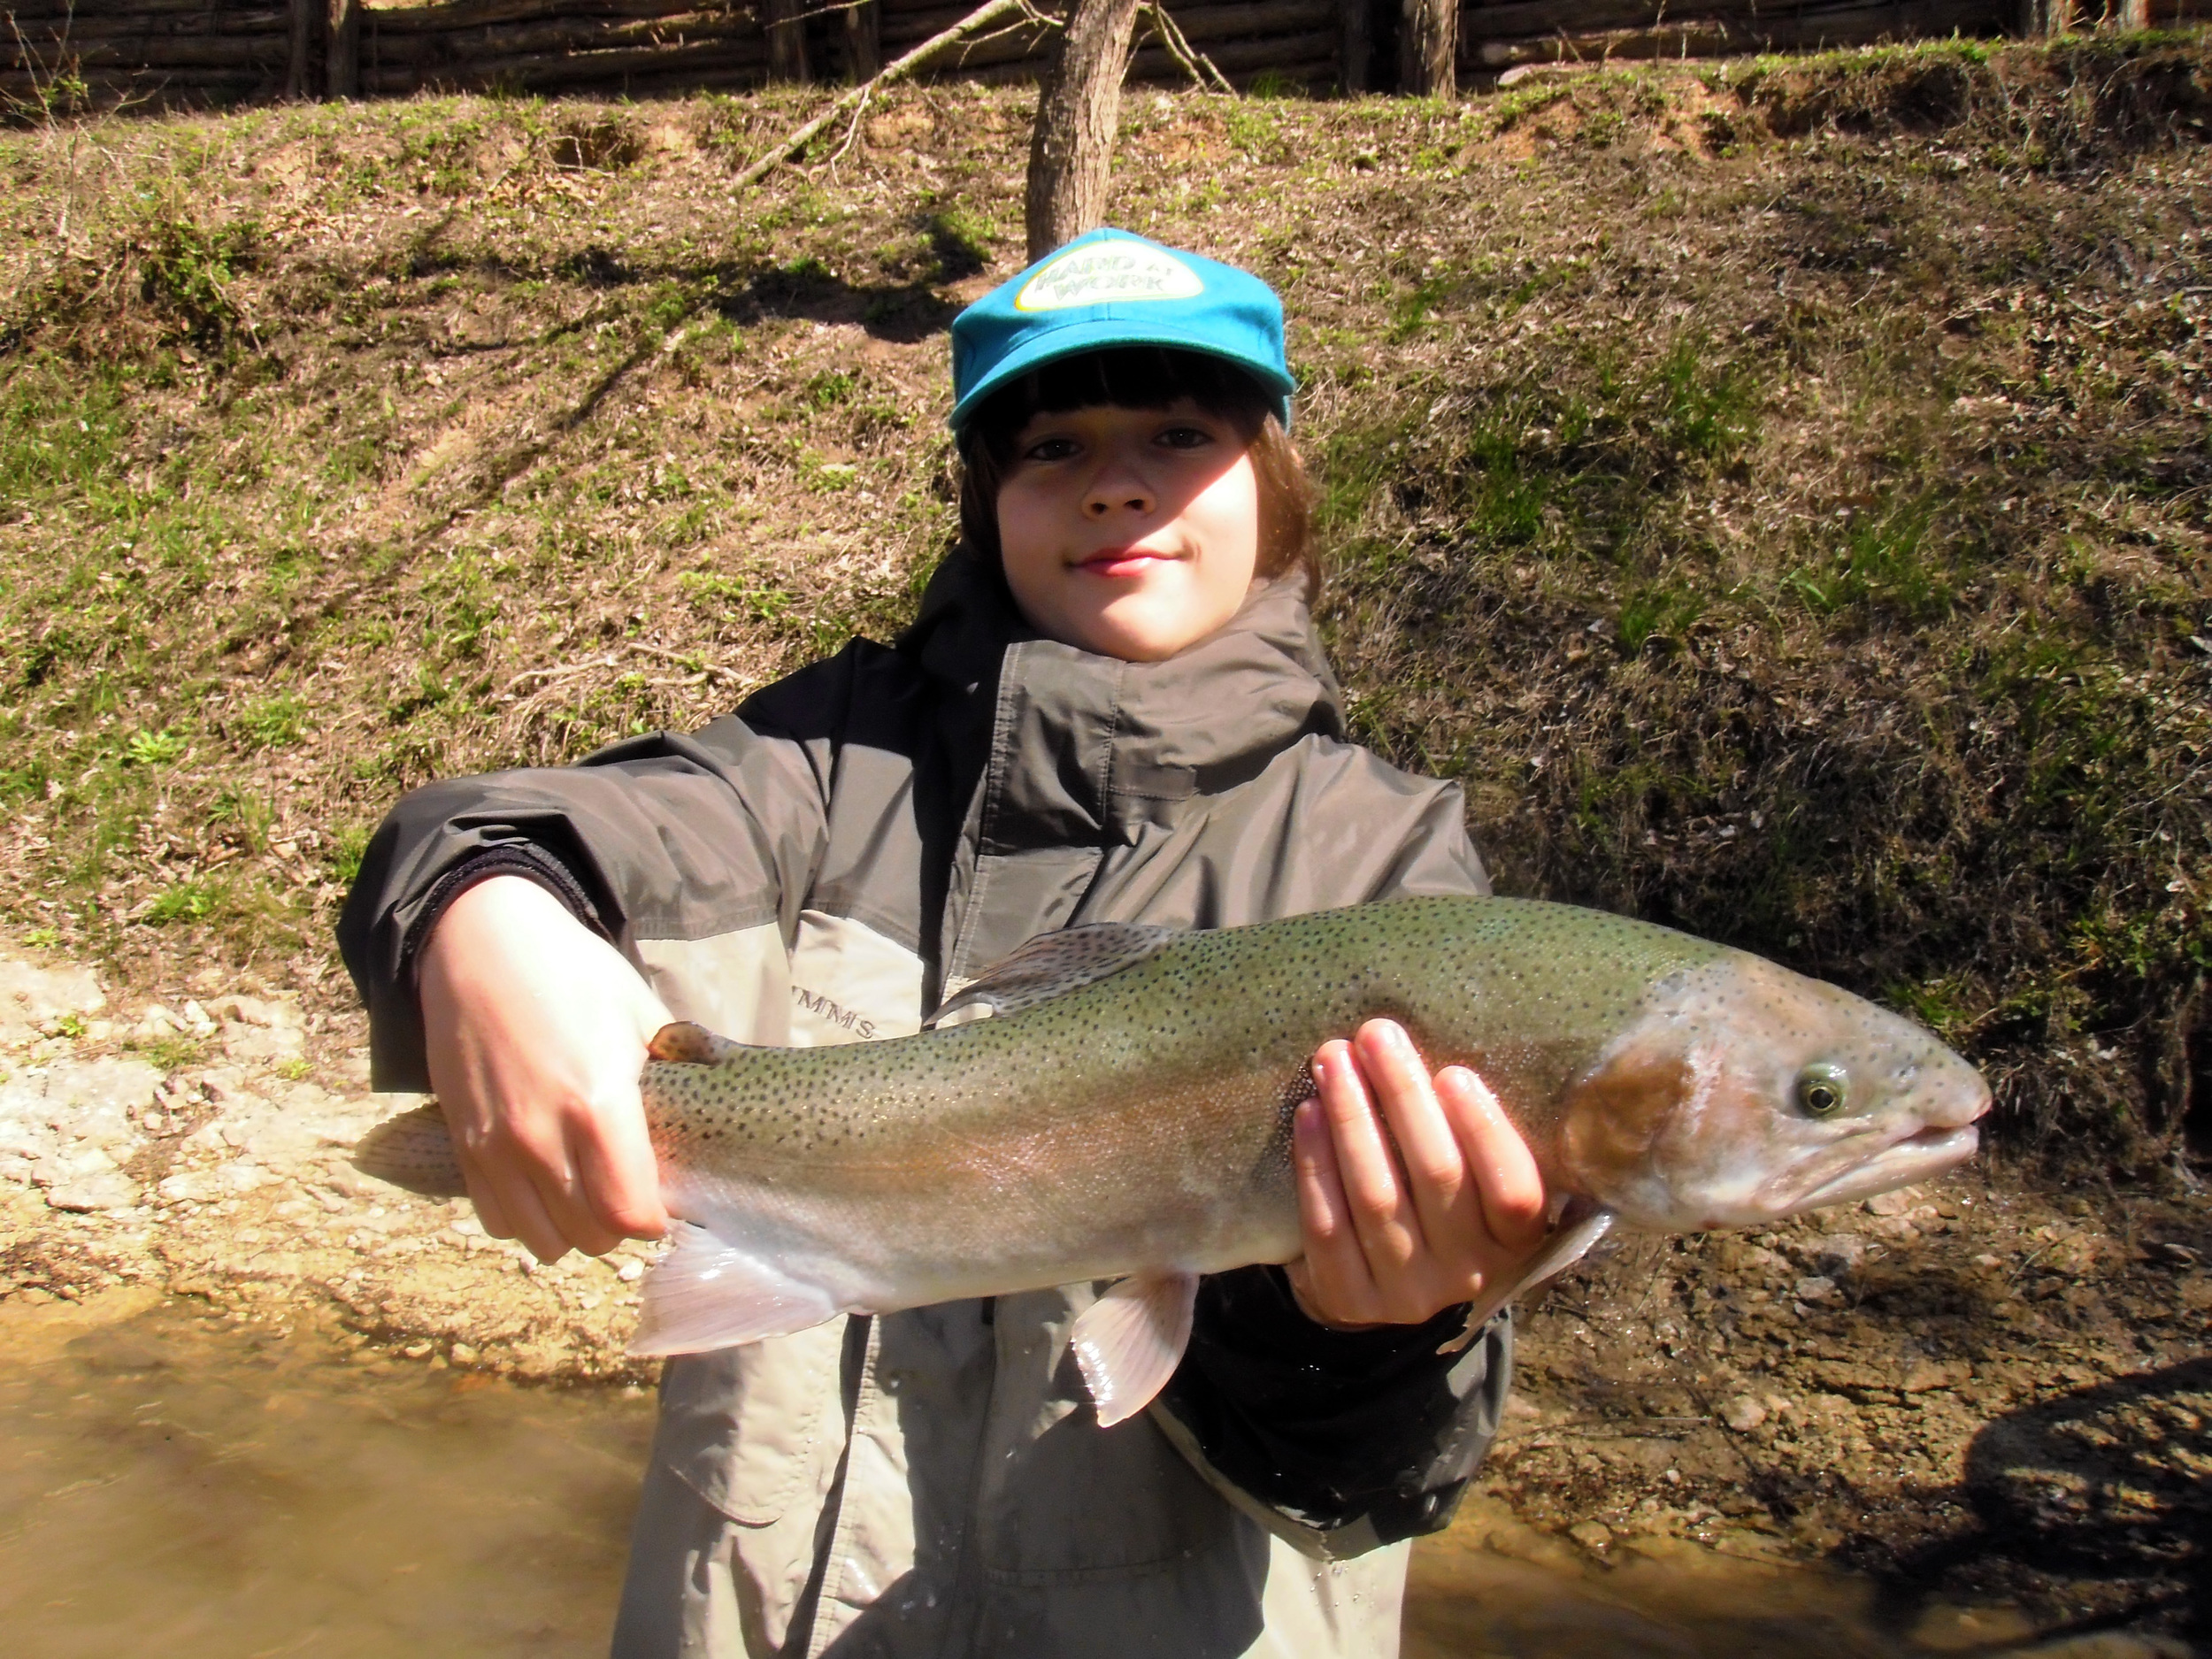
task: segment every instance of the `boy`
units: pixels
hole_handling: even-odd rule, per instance
[[[664,1228],[635,1085],[647,1037],[676,1017],[745,1041],[804,1045],[910,1033],[941,997],[1038,933],[1093,920],[1214,927],[1402,895],[1486,891],[1454,787],[1401,774],[1344,740],[1340,701],[1308,614],[1318,582],[1294,450],[1279,303],[1248,273],[1109,229],[1079,239],[966,311],[953,329],[963,534],[894,647],[863,641],[766,689],[695,735],[641,738],[571,767],[434,784],[407,797],[375,838],[341,931],[370,1010],[378,1087],[434,1088],[453,1122],[483,1223],[548,1258]],[[1457,1308],[1535,1244],[1543,1193],[1525,1147],[1471,1073],[1430,1073],[1395,1025],[1376,1022],[1322,1048],[1293,1133],[1305,1255],[1206,1281],[1183,1365],[1148,1413],[1099,1429],[1065,1346],[1090,1285],[842,1320],[787,1338],[672,1362],[614,1645],[617,1655],[1394,1654],[1408,1539],[1442,1524],[1496,1425],[1510,1352],[1504,1319],[1449,1355]]]

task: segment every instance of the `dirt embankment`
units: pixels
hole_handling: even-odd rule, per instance
[[[2105,1650],[2103,1659],[2154,1659],[2159,1640],[2207,1636],[2207,1541],[2212,1532],[2212,1201],[2061,1195],[1969,1177],[1801,1218],[1770,1233],[1640,1240],[1563,1283],[1525,1316],[1517,1386],[1501,1438],[1452,1532],[1422,1556],[1440,1583],[1456,1549],[1480,1548],[1533,1560],[1827,1562],[1875,1573],[1898,1629],[1921,1646],[1966,1651],[2067,1630],[2127,1628],[2139,1645]],[[425,1202],[357,1175],[346,1152],[373,1122],[415,1100],[366,1093],[356,1022],[303,1019],[294,998],[221,987],[214,972],[158,1003],[110,1003],[91,972],[35,952],[0,957],[0,1301],[76,1300],[122,1282],[204,1299],[246,1322],[335,1318],[363,1361],[470,1366],[549,1381],[648,1380],[650,1370],[622,1357],[650,1247],[546,1266],[481,1233],[465,1205]],[[212,1056],[168,1071],[144,1056],[182,1034]]]
[[[516,1246],[487,1238],[465,1203],[432,1203],[366,1179],[349,1168],[347,1152],[372,1124],[413,1097],[369,1094],[357,1029],[326,1024],[311,1033],[296,996],[239,992],[211,973],[163,1002],[111,1004],[88,969],[0,956],[0,1299],[76,1299],[115,1283],[138,1283],[210,1300],[245,1318],[288,1323],[305,1311],[335,1310],[366,1358],[388,1353],[548,1379],[639,1379],[644,1372],[622,1356],[649,1248],[628,1245],[603,1259],[540,1264]],[[201,1044],[209,1057],[170,1070],[147,1056],[180,1039]]]

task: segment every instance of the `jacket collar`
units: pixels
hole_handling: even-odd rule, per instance
[[[975,716],[991,707],[980,829],[984,852],[1131,841],[1144,824],[1171,820],[1191,797],[1216,793],[1255,776],[1275,757],[1308,733],[1343,734],[1341,695],[1316,637],[1302,579],[1293,576],[1259,586],[1225,627],[1162,664],[1132,664],[1044,639],[1019,615],[996,564],[960,547],[949,556],[929,585],[916,624],[901,641],[930,678]],[[979,721],[958,723],[979,735]]]

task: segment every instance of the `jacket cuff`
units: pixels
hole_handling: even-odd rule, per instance
[[[1438,1351],[1463,1331],[1465,1308],[1448,1310],[1424,1325],[1339,1332],[1315,1324],[1299,1309],[1280,1268],[1243,1269],[1202,1280],[1189,1349],[1154,1410],[1156,1420],[1201,1474],[1240,1507],[1305,1553],[1335,1559],[1443,1528],[1495,1433],[1510,1379],[1511,1321],[1502,1313],[1452,1353]]]
[[[533,843],[511,842],[488,848],[472,856],[449,870],[434,884],[401,943],[398,979],[410,995],[417,994],[419,952],[447,910],[467,890],[495,876],[518,876],[532,881],[560,901],[578,920],[604,937],[607,931],[582,884],[561,860]]]

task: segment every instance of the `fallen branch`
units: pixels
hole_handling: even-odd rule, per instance
[[[1158,0],[1149,0],[1142,11],[1152,34],[1201,88],[1205,88],[1210,78],[1218,90],[1234,96],[1235,88],[1210,58],[1192,47],[1178,25]]]
[[[776,143],[738,176],[733,188],[748,188],[799,151],[846,112],[868,100],[876,91],[912,73],[939,50],[1008,14],[1029,10],[1029,0],[989,0],[983,5],[894,61],[869,81],[847,91],[818,116]]]

